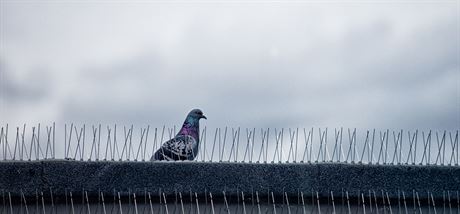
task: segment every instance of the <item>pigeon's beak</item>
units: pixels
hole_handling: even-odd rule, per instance
[[[207,118],[207,117],[203,115],[202,114],[200,118],[208,119]]]

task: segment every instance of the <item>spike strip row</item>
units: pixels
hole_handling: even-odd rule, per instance
[[[27,197],[22,194],[18,197],[13,197],[10,192],[1,191],[1,197],[0,213],[47,213],[51,214],[58,213],[133,213],[137,214],[142,213],[229,213],[333,213],[445,213],[459,213],[460,209],[459,191],[445,191],[442,200],[435,200],[431,192],[420,192],[416,191],[408,192],[398,191],[397,198],[390,198],[388,192],[384,190],[376,191],[372,190],[360,192],[359,197],[350,199],[348,190],[337,193],[331,192],[325,196],[319,195],[317,191],[301,192],[295,197],[289,197],[287,193],[276,195],[269,191],[264,194],[257,192],[236,192],[229,195],[225,190],[213,196],[211,192],[200,195],[190,189],[189,193],[177,192],[173,194],[160,191],[154,193],[145,191],[141,192],[122,192],[114,190],[111,194],[101,192],[91,193],[83,190],[79,193],[66,191],[65,197],[53,197],[53,192],[51,188],[49,192],[37,191],[34,197]]]
[[[330,162],[357,164],[420,165],[441,165],[458,166],[460,157],[458,136],[459,130],[447,131],[410,131],[399,130],[395,131],[385,130],[366,130],[360,134],[356,129],[335,128],[333,133],[327,128],[309,128],[268,129],[216,128],[209,134],[205,126],[201,133],[198,155],[194,161],[211,162],[275,163],[307,163]],[[90,126],[84,125],[64,124],[63,134],[57,136],[55,123],[44,128],[40,124],[29,128],[25,125],[16,128],[12,132],[8,124],[0,128],[0,161],[27,161],[49,159],[69,159],[83,161],[147,161],[163,142],[173,138],[177,128],[152,128],[148,126],[135,129],[133,125],[120,127],[116,125],[110,126],[94,125]],[[57,141],[57,137],[64,138]]]

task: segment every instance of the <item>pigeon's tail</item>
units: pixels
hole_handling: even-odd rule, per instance
[[[160,151],[158,151],[156,152],[155,153],[151,158],[150,161],[163,160],[165,160],[164,156],[162,155]]]

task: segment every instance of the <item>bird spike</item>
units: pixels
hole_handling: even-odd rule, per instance
[[[235,195],[230,196],[224,191],[199,194],[192,189],[192,201],[184,200],[183,196],[186,192],[178,192],[178,202],[174,201],[174,194],[160,190],[158,201],[152,199],[151,193],[144,190],[134,191],[97,192],[85,191],[70,191],[65,198],[48,194],[52,192],[36,191],[35,197],[28,197],[22,192],[18,195],[3,191],[3,201],[0,208],[3,213],[30,213],[30,207],[35,204],[36,213],[104,213],[203,213],[248,213],[252,212],[261,213],[357,213],[407,213],[411,212],[422,213],[455,213],[460,209],[458,191],[445,191],[445,197],[436,198],[431,191],[425,194],[416,190],[409,194],[402,192],[402,197],[398,197],[398,191],[380,190],[369,190],[369,199],[366,199],[365,191],[357,190],[358,194],[350,195],[354,190],[344,190],[344,194],[338,197],[331,191],[323,195],[317,191],[313,190],[311,200],[306,198],[307,192],[300,192],[297,204],[294,197],[286,192],[276,193],[270,191],[267,195],[256,190],[254,199],[250,196],[252,192],[236,191]],[[145,197],[143,204],[139,196],[143,193]],[[262,198],[268,199],[270,203],[262,203]],[[180,203],[180,207],[173,209],[176,203]],[[205,201],[209,196],[209,202]],[[113,200],[108,199],[112,196]]]
[[[241,127],[226,128],[216,128],[208,132],[208,127],[203,127],[201,134],[196,161],[207,162],[289,163],[326,163],[324,162],[355,164],[388,165],[441,165],[458,166],[460,161],[459,150],[458,130],[428,131],[414,130],[358,130],[354,128],[345,129],[345,137],[343,128],[335,128],[333,133],[327,128],[276,128],[273,133],[268,129],[245,128],[244,143],[240,142]],[[122,136],[117,130],[117,125],[106,125],[104,130],[102,124],[92,125],[69,123],[60,128],[54,123],[45,125],[45,134],[41,135],[41,123],[31,127],[24,124],[20,127],[16,127],[16,134],[9,135],[9,124],[0,127],[0,161],[18,160],[23,161],[54,159],[67,159],[79,161],[148,161],[154,152],[161,148],[167,134],[167,140],[174,137],[175,127],[157,127],[153,129],[154,134],[150,134],[150,126],[136,127],[132,125],[123,127]],[[209,133],[211,137],[212,143],[207,142]],[[91,127],[87,136],[87,127]],[[328,139],[334,139],[332,144]],[[122,141],[118,142],[121,137]]]

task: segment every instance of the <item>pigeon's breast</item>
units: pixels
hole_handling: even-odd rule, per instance
[[[198,144],[197,140],[193,137],[189,135],[181,135],[170,141],[167,145],[167,149],[168,149],[177,155],[189,157],[196,157],[196,156],[198,149]]]

